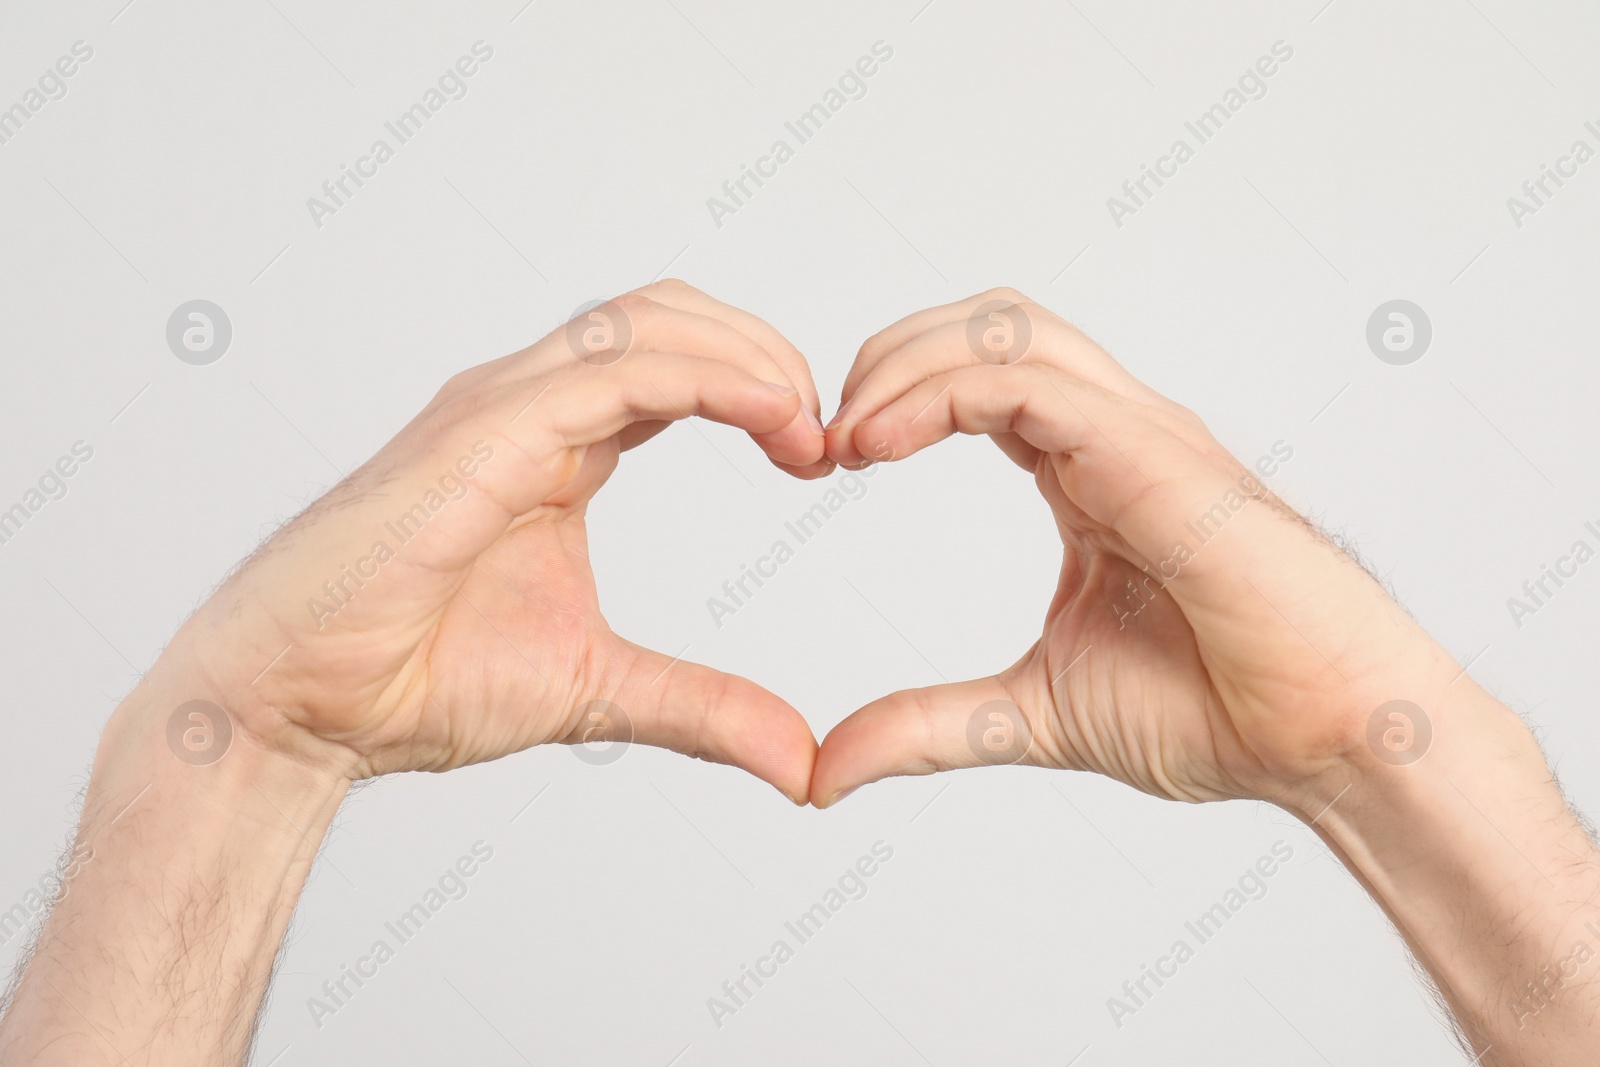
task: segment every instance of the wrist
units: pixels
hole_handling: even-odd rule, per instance
[[[354,760],[335,747],[298,739],[299,731],[285,722],[280,730],[264,731],[261,723],[272,714],[248,690],[220,684],[200,664],[199,658],[174,649],[164,656],[110,716],[95,753],[85,825],[105,814],[98,809],[116,802],[127,790],[159,792],[190,809],[197,833],[217,829],[207,820],[259,819],[261,832],[271,835],[290,822],[303,827],[304,819],[342,797],[350,779],[345,772]],[[267,819],[261,816],[264,809],[302,817]]]
[[[304,693],[288,694],[282,682],[288,661],[294,658],[294,643],[274,627],[245,627],[236,618],[246,608],[219,595],[200,609],[178,632],[140,684],[115,709],[100,740],[101,751],[144,737],[164,737],[164,749],[179,763],[201,766],[249,764],[259,773],[295,778],[297,766],[309,788],[320,790],[333,778],[358,779],[359,757],[350,748],[318,736],[301,724],[309,720]]]
[[[1241,783],[1241,794],[1280,806],[1310,825],[1346,792],[1379,795],[1402,784],[1416,785],[1445,760],[1435,746],[1442,726],[1456,739],[1481,741],[1499,730],[1494,722],[1508,717],[1521,735],[1528,733],[1519,720],[1486,696],[1445,649],[1403,616],[1386,597],[1360,615],[1363,640],[1350,642],[1338,658],[1338,678],[1293,688],[1254,711],[1259,721],[1250,742],[1255,761]]]
[[[232,699],[176,655],[166,655],[111,716],[97,750],[71,868],[5,1021],[0,1058],[42,1063],[115,1063],[136,1048],[152,1063],[234,1062],[242,1055],[270,969],[301,888],[349,781],[334,765],[262,745],[225,710]],[[178,1003],[201,1021],[174,1046],[170,1015]]]
[[[1592,975],[1578,975],[1570,986],[1557,976],[1566,961],[1600,953],[1600,861],[1593,843],[1566,803],[1532,734],[1519,718],[1463,676],[1407,724],[1405,707],[1392,710],[1350,753],[1340,769],[1316,782],[1317,801],[1300,800],[1292,810],[1318,834],[1380,903],[1462,1020],[1467,1021],[1475,1051],[1493,1045],[1483,1063],[1518,1062],[1512,1050],[1537,1048],[1555,1054],[1552,1063],[1589,1062],[1562,1058],[1569,1041],[1587,1041],[1587,1020],[1597,1008]]]

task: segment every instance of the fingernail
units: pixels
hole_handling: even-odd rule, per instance
[[[848,401],[840,407],[827,425],[826,429],[830,430],[840,424],[850,405]]]
[[[791,396],[796,394],[796,390],[790,387],[781,384],[763,380],[766,385],[774,391],[783,396]]]
[[[808,405],[802,404],[802,411],[809,425],[816,434],[821,435],[825,433],[824,429],[817,415],[811,411]]]
[[[860,786],[856,786],[841,791],[835,794],[829,801],[827,805],[830,808],[842,801],[855,792]]]

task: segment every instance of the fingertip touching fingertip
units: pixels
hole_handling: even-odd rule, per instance
[[[819,810],[826,810],[841,802],[857,790],[860,786],[853,786],[835,791],[819,803],[814,800],[812,801]]]
[[[851,403],[848,400],[843,402],[832,417],[826,427],[826,429],[831,431],[839,425],[845,417]]]

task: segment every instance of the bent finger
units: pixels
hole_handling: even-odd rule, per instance
[[[979,308],[986,304],[1018,304],[1026,302],[1027,298],[1015,289],[996,288],[950,303],[921,310],[906,316],[875,334],[862,344],[841,391],[841,401],[848,404],[860,385],[888,355],[917,337],[945,325],[970,319]]]
[[[809,364],[801,352],[777,329],[754,313],[719,300],[679,279],[666,279],[639,290],[658,302],[718,319],[736,329],[756,342],[788,372],[789,380],[798,390],[813,414],[820,414],[819,398]]]

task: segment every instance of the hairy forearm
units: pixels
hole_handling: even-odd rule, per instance
[[[1600,1038],[1594,1027],[1600,1003],[1600,861],[1588,833],[1567,806],[1531,734],[1517,717],[1464,677],[1438,688],[1426,711],[1432,735],[1423,756],[1398,764],[1363,753],[1332,806],[1300,812],[1378,900],[1437,984],[1480,1063],[1502,1067],[1593,1064]]]
[[[223,706],[243,695],[223,693],[169,655],[114,714],[98,748],[77,840],[80,854],[90,855],[65,883],[0,1026],[0,1064],[219,1064],[243,1062],[277,950],[313,859],[348,784],[342,774],[266,750],[235,729],[219,759],[224,734],[185,714],[171,737],[168,726],[176,709],[196,699]]]

